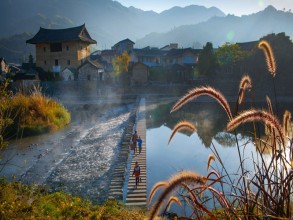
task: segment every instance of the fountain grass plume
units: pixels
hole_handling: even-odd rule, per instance
[[[241,104],[243,102],[244,98],[245,91],[246,89],[250,89],[252,88],[252,84],[251,79],[247,74],[243,76],[240,82],[239,89],[239,93],[238,104]]]
[[[233,117],[231,112],[230,107],[227,101],[223,95],[220,92],[209,86],[205,86],[201,87],[198,87],[191,90],[176,103],[171,110],[171,113],[177,110],[190,101],[193,100],[202,95],[207,95],[215,99],[225,110],[230,120],[231,121]]]
[[[252,109],[243,112],[227,124],[227,131],[231,131],[238,127],[241,124],[248,122],[257,121],[261,121],[268,125],[277,130],[281,139],[281,141],[283,145],[284,148],[285,146],[285,140],[283,131],[282,127],[279,122],[277,118],[271,114],[263,110],[256,110]]]
[[[200,175],[191,171],[182,171],[177,174],[169,179],[167,182],[168,184],[163,191],[152,208],[150,212],[149,219],[154,219],[161,207],[166,200],[169,194],[175,189],[179,186],[182,186],[182,183],[195,183],[203,185],[206,183],[206,177]]]
[[[286,110],[283,116],[283,130],[285,135],[287,135],[289,129],[288,128],[291,122],[291,117],[292,119],[291,112],[287,110]]]
[[[208,158],[207,169],[208,171],[210,167],[210,164],[212,160],[215,161],[215,156],[212,154],[210,154]]]
[[[196,130],[195,126],[191,123],[187,121],[182,121],[178,123],[177,123],[173,129],[172,133],[169,139],[168,144],[169,144],[174,136],[178,131],[185,130],[192,132],[192,133],[196,131]]]
[[[159,181],[161,182],[156,183],[151,190],[150,193],[148,200],[148,204],[150,204],[152,199],[154,195],[158,189],[163,187],[165,188],[168,184],[168,183],[164,181]]]
[[[169,199],[169,201],[168,201],[165,209],[163,213],[166,213],[169,209],[171,207],[172,203],[177,203],[181,208],[182,206],[182,205],[179,199],[177,199],[179,198],[175,196],[171,196]]]
[[[263,40],[259,42],[258,47],[259,49],[263,50],[264,54],[265,54],[267,66],[268,70],[274,78],[276,74],[276,62],[274,56],[273,51],[270,45],[267,41]]]

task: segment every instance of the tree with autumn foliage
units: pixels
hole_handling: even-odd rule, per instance
[[[130,57],[126,51],[123,51],[122,54],[118,55],[112,62],[112,64],[114,68],[115,77],[117,77],[123,86],[125,86],[129,85],[130,81],[130,77],[128,73],[128,68],[130,60]]]
[[[238,62],[243,60],[246,55],[244,51],[242,50],[238,44],[225,43],[225,44],[218,48],[216,52],[215,53],[217,58],[217,62],[219,67],[226,72],[231,73],[233,73],[233,69],[235,64]]]

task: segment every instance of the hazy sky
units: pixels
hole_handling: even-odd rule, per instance
[[[168,9],[174,6],[181,6],[181,7],[193,4],[196,5],[200,5],[204,6],[209,7],[215,6],[221,10],[226,14],[232,14],[240,16],[241,15],[254,13],[264,9],[269,5],[273,5],[276,9],[281,10],[285,9],[287,12],[290,8],[293,12],[293,0],[115,0],[128,7],[131,6],[145,10],[152,10],[158,12]]]

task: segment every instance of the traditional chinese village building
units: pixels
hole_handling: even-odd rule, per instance
[[[84,24],[77,27],[62,29],[49,29],[41,28],[36,35],[32,38],[26,41],[26,43],[35,44],[36,46],[36,66],[41,68],[46,71],[50,71],[56,73],[60,73],[64,68],[69,67],[78,68],[90,55],[90,44],[96,44],[97,42],[91,38]]]

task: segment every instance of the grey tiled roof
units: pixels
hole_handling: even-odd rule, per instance
[[[97,42],[91,38],[84,24],[83,25],[75,27],[63,29],[46,29],[41,27],[37,34],[32,38],[26,41],[26,43],[34,44],[43,43],[53,43],[69,41],[81,41],[86,42],[90,44],[96,44]]]

